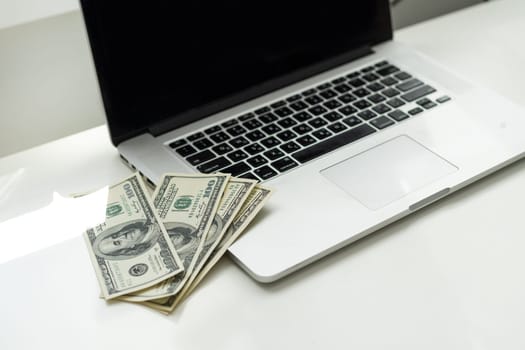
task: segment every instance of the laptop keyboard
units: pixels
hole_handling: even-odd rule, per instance
[[[198,171],[204,173],[222,172],[245,178],[251,178],[262,181],[267,180],[343,146],[386,128],[450,100],[449,96],[444,95],[432,100],[427,96],[434,93],[436,89],[386,61],[382,61],[305,90],[281,100],[277,101],[169,143],[169,147]]]

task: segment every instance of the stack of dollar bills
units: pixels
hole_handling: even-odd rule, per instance
[[[134,174],[109,188],[105,222],[87,230],[84,234],[90,256],[100,285],[103,299],[114,299],[143,304],[165,313],[169,313],[192,292],[261,209],[272,191],[260,185],[253,180],[237,178],[224,174],[197,175],[193,174],[165,174],[151,196],[140,175]]]

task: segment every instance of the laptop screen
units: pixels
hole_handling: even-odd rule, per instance
[[[153,0],[145,2],[122,2],[102,0],[81,0],[82,7],[94,58],[112,140],[114,144],[148,130],[154,125],[161,123],[174,127],[186,124],[244,101],[332,67],[349,59],[345,55],[361,47],[374,44],[392,38],[388,0],[355,0],[345,1],[325,0],[317,2],[267,0],[259,2],[233,0],[225,1],[181,1]]]

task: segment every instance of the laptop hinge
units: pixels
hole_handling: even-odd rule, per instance
[[[174,116],[166,118],[161,121],[149,126],[148,130],[154,137],[171,131],[177,128],[191,123],[258,97],[326,71],[373,53],[372,49],[369,45],[365,45],[310,66],[292,72],[284,76],[270,80],[253,87],[246,89],[242,92],[213,102],[205,105],[198,108],[192,109]]]

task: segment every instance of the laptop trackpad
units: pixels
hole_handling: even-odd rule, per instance
[[[345,160],[321,171],[323,175],[353,197],[370,209],[378,209],[442,177],[455,172],[458,168],[412,139],[404,135],[395,138]]]

